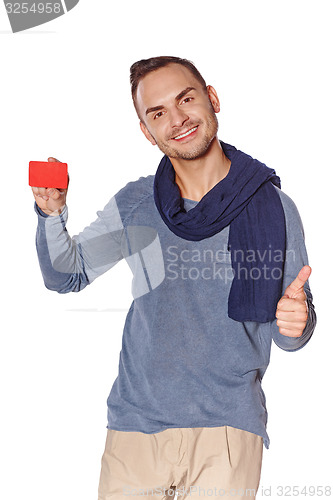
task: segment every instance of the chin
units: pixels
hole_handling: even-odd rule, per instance
[[[207,152],[209,150],[216,135],[212,136],[214,137],[207,138],[199,144],[189,145],[189,149],[187,151],[184,149],[179,149],[167,147],[162,148],[160,147],[161,151],[165,154],[170,158],[188,160],[194,160],[203,157]]]

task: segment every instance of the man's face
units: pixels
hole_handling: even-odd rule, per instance
[[[158,146],[161,151],[169,157],[189,160],[197,158],[205,154],[217,133],[218,125],[215,113],[219,111],[219,100],[213,87],[208,86],[206,91],[192,73],[184,66],[177,64],[171,64],[145,76],[140,82],[137,89],[137,108],[141,120],[140,125],[142,131],[151,143]]]

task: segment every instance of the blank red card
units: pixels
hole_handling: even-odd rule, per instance
[[[55,188],[63,189],[67,188],[68,184],[68,167],[67,163],[55,162],[51,162],[29,161],[29,185],[34,187]]]

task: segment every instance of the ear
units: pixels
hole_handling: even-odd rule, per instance
[[[141,130],[145,136],[151,143],[152,145],[156,145],[156,142],[153,137],[148,130],[145,124],[141,121],[140,122],[140,126]]]
[[[212,86],[208,85],[207,87],[207,91],[209,99],[212,105],[215,112],[216,113],[218,113],[220,110],[220,102],[216,91]]]

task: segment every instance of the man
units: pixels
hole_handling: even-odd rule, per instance
[[[146,497],[151,498],[200,498],[209,495],[237,498],[254,497],[259,484],[263,442],[268,449],[269,440],[266,430],[267,414],[261,381],[268,365],[272,339],[283,350],[294,351],[304,346],[312,335],[316,320],[308,279],[312,268],[308,267],[301,220],[294,204],[279,188],[279,179],[273,170],[217,138],[219,99],[214,88],[207,85],[197,69],[187,60],[171,57],[158,57],[136,62],[131,68],[132,96],[143,134],[165,154],[155,174],[129,183],[112,198],[93,223],[72,239],[66,231],[67,207],[65,203],[66,191],[33,187],[38,217],[37,250],[46,287],[61,293],[80,290],[122,259],[126,259],[133,273],[133,300],[125,322],[119,364],[119,373],[108,398],[108,428],[99,486],[99,500]]]

